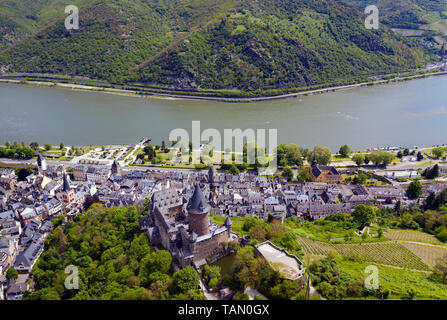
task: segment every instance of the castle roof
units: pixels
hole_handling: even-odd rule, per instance
[[[198,213],[200,214],[209,212],[211,208],[208,202],[205,198],[202,191],[199,186],[198,183],[195,187],[194,193],[193,194],[187,205],[187,208],[188,212]]]

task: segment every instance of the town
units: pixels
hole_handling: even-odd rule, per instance
[[[436,163],[441,179],[436,184],[423,179],[421,195],[413,196],[407,193],[409,178],[421,179],[421,167],[417,169],[418,158],[407,149],[386,148],[401,161],[385,170],[383,166],[378,166],[373,170],[361,164],[355,165],[356,153],[346,157],[347,165],[319,165],[315,154],[309,164],[309,181],[300,181],[296,176],[259,176],[255,170],[248,170],[236,173],[218,169],[212,165],[207,170],[132,166],[131,162],[145,159],[134,154],[149,144],[150,139],[142,139],[137,145],[119,148],[99,164],[85,155],[75,161],[64,162],[50,161],[43,156],[44,150],[38,153],[34,163],[29,160],[15,162],[29,169],[9,168],[0,169],[0,299],[20,300],[29,288],[30,273],[45,247],[45,240],[53,229],[52,220],[62,215],[65,221],[72,221],[95,203],[100,203],[107,207],[141,206],[150,198],[147,216],[140,219],[139,223],[141,232],[146,233],[152,245],[160,245],[171,253],[180,269],[192,264],[196,269],[208,263],[211,255],[215,261],[219,255],[216,250],[222,242],[235,241],[240,244],[250,243],[250,239],[233,232],[231,219],[252,216],[264,221],[271,219],[282,223],[285,219],[293,217],[300,221],[314,221],[338,213],[349,214],[359,205],[393,208],[397,205],[408,208],[430,194],[438,194],[447,187],[441,176],[447,172],[447,167],[442,166],[442,153],[437,161],[433,154],[426,167],[431,168]],[[286,254],[282,261],[289,264],[288,279],[297,279],[304,274],[302,262],[295,256],[267,241],[257,246],[257,251],[271,261]],[[11,268],[17,271],[19,277],[8,282],[4,274]],[[223,225],[212,221],[215,216],[225,217]],[[370,183],[357,182],[362,175],[367,176]],[[412,168],[404,169],[405,163]]]

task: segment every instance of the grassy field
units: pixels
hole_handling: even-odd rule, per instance
[[[232,222],[232,231],[242,236],[246,235],[247,233],[242,229],[243,223],[243,218],[239,217],[230,217],[230,218]],[[226,216],[212,215],[210,215],[210,219],[214,222],[219,225],[223,225],[224,222],[226,218]]]
[[[408,298],[408,289],[413,288],[416,292],[415,299],[432,299],[436,300],[440,299],[447,300],[447,285],[430,279],[430,274],[425,272],[419,272],[406,269],[399,269],[387,266],[378,265],[379,273],[379,287],[388,288],[391,292],[389,299],[403,299]],[[366,267],[370,264],[366,262],[356,262],[345,259],[343,259],[338,265],[340,269],[350,275],[351,278],[364,280],[367,275],[364,271]]]
[[[413,252],[401,244],[394,242],[374,242],[343,244],[334,244],[317,241],[302,237],[298,237],[298,241],[301,246],[304,253],[310,255],[327,255],[329,252],[334,251],[345,257],[353,258],[354,260],[374,262],[375,263],[403,268],[427,271],[431,270],[431,268]]]
[[[438,240],[435,236],[430,234],[418,231],[410,230],[395,230],[391,229],[384,233],[384,235],[388,238],[394,240],[406,241],[410,241],[426,243],[440,245],[447,245],[442,242]]]
[[[364,239],[354,233],[360,231],[355,228],[345,228],[340,222],[330,221],[321,221],[317,223],[306,222],[297,227],[293,227],[293,231],[299,236],[309,238],[314,240],[332,243],[345,243],[376,242],[389,240],[383,237],[380,239],[377,238],[377,227],[370,227],[370,233],[371,237]]]

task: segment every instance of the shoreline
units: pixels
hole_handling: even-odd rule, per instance
[[[56,82],[33,80],[23,80],[3,78],[0,77],[0,83],[38,86],[43,87],[66,89],[70,89],[75,91],[94,92],[99,92],[124,96],[173,100],[196,100],[240,103],[270,101],[294,98],[305,96],[311,96],[317,94],[333,92],[358,88],[399,82],[438,76],[447,75],[447,71],[438,71],[440,72],[425,73],[409,76],[397,77],[387,79],[364,82],[341,86],[329,87],[273,96],[267,96],[231,98],[227,97],[189,95],[158,92],[151,93],[147,92],[141,93],[141,91],[126,89],[120,89],[103,86],[94,86],[72,83]]]

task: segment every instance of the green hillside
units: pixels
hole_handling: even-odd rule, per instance
[[[40,73],[76,76],[82,76],[118,84],[138,84],[148,86],[187,90],[211,90],[234,89],[258,93],[267,90],[271,93],[322,84],[336,84],[364,80],[370,76],[412,70],[426,63],[429,59],[421,47],[384,27],[377,30],[365,30],[363,13],[337,0],[264,0],[258,1],[216,0],[90,0],[80,1],[80,30],[65,31],[62,1],[46,0],[46,6],[40,5],[34,26],[38,32],[24,26],[24,18],[18,19],[19,14],[9,14],[12,28],[18,29],[17,43],[4,45],[5,49],[0,52],[0,72]],[[8,11],[19,13],[20,9],[12,10],[11,2],[0,3],[0,14]],[[23,0],[14,3],[28,2]]]
[[[444,0],[379,0],[374,3],[379,9],[380,14],[382,17],[382,22],[391,26],[402,28],[417,29],[422,25],[431,23],[432,21],[433,14],[444,15],[443,12],[447,12],[447,2]],[[372,3],[367,0],[343,0],[346,2],[362,10]]]

